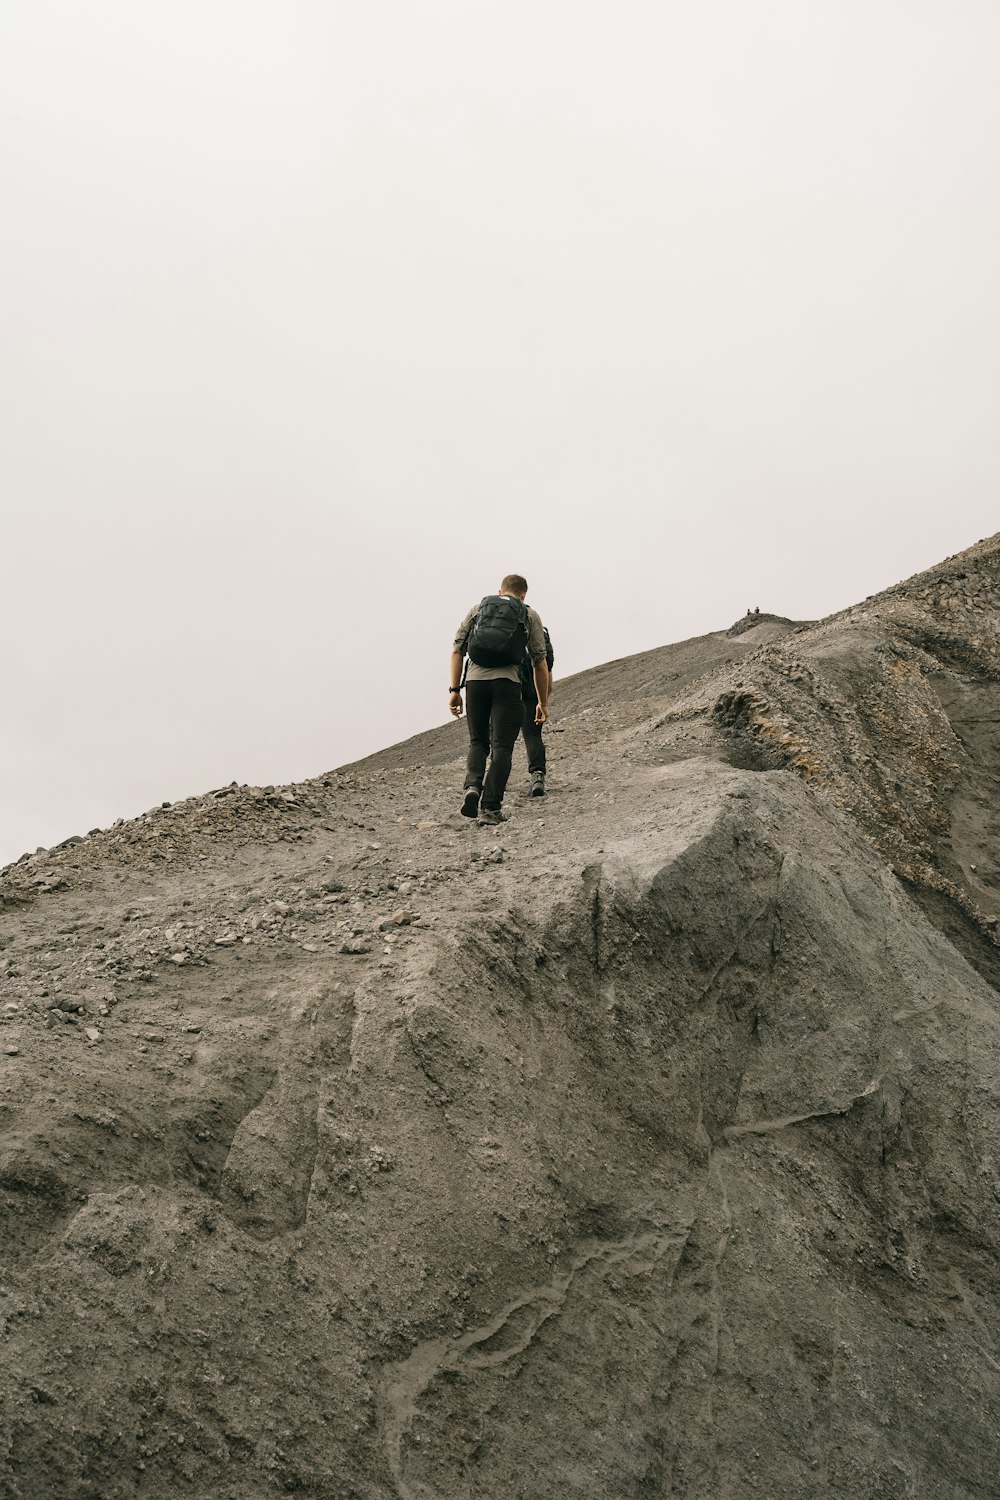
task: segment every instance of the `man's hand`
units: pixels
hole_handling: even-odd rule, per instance
[[[460,692],[455,692],[450,695],[449,702],[449,708],[452,715],[456,718],[461,718],[463,711],[463,702]]]
[[[535,716],[535,724],[541,725],[548,721],[549,717],[548,708],[539,702],[536,707]]]

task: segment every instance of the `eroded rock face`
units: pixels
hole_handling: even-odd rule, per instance
[[[173,813],[170,871],[149,864],[156,841],[144,826],[129,867],[127,828],[106,850],[97,837],[37,862],[52,890],[15,869],[0,927],[4,1027],[19,1052],[1,1058],[2,1491],[18,1499],[306,1495],[384,1500],[830,1496],[969,1497],[993,1494],[998,1416],[998,1007],[990,970],[989,880],[961,887],[964,866],[990,843],[973,816],[996,766],[990,739],[958,725],[989,690],[988,670],[925,665],[904,734],[877,736],[884,652],[875,671],[867,617],[853,655],[828,623],[752,650],[730,636],[678,647],[668,700],[634,702],[612,725],[603,668],[591,712],[578,679],[541,804],[524,799],[516,767],[509,824],[481,831],[457,816],[462,774],[454,761],[346,772],[287,794],[236,788],[231,836],[218,805]],[[840,692],[901,786],[924,734],[957,740],[953,779],[932,789],[946,821],[924,839],[923,859],[943,884],[902,883],[860,808],[841,795],[862,742],[822,718],[835,654]],[[792,653],[803,674],[786,692],[809,691],[793,752],[756,770],[731,763],[775,718],[720,720],[724,694],[777,692],[776,652]],[[44,1024],[65,997],[79,999],[90,1027]],[[675,697],[701,661],[712,675]],[[825,756],[823,775],[791,762]]]
[[[822,1483],[831,1493],[988,1494],[994,1437],[967,1399],[995,1412],[1000,1385],[975,1332],[991,1326],[996,1299],[995,1097],[1000,1030],[991,991],[915,912],[891,879],[853,846],[806,791],[782,777],[729,777],[682,768],[663,777],[664,807],[678,810],[675,831],[623,843],[587,871],[579,900],[544,935],[545,948],[569,957],[518,1005],[522,984],[510,986],[507,1032],[536,1059],[529,1104],[536,1149],[511,1178],[494,1164],[492,1192],[547,1200],[546,1231],[561,1249],[550,1277],[507,1274],[508,1297],[480,1327],[417,1345],[389,1382],[393,1468],[400,1495],[805,1494]],[[451,1122],[465,1146],[503,1085],[488,1069]],[[558,1161],[558,1181],[546,1189],[539,1168]],[[485,1205],[466,1203],[469,1237]]]

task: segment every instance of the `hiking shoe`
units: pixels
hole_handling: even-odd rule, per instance
[[[466,789],[463,802],[460,811],[462,815],[468,818],[476,818],[479,810],[480,792],[475,787]]]
[[[503,813],[501,809],[483,809],[480,813],[478,819],[479,825],[497,825],[507,820],[507,815]]]
[[[531,781],[529,795],[532,797],[541,797],[545,795],[545,771],[536,771],[531,774]]]

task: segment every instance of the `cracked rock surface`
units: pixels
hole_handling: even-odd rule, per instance
[[[1000,536],[833,619],[803,626],[773,617],[595,669],[556,686],[548,796],[531,802],[518,749],[505,825],[481,829],[458,816],[464,727],[450,724],[343,770],[291,788],[228,787],[20,860],[0,875],[0,1487],[11,1500],[266,1499],[291,1493],[331,1500],[593,1500],[994,1496],[1000,1401],[1000,1056],[997,798],[1000,757]]]

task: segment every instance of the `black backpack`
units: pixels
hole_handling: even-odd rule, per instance
[[[480,667],[489,668],[519,665],[527,648],[528,634],[528,610],[523,601],[508,595],[490,595],[483,598],[469,629],[466,646],[470,660]]]

